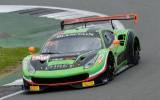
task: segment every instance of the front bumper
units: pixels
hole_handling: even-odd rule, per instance
[[[95,65],[90,68],[86,69],[83,68],[85,67],[81,67],[69,69],[58,71],[38,71],[33,74],[29,74],[27,71],[23,71],[24,87],[25,90],[29,90],[30,88],[30,86],[39,86],[42,91],[44,88],[45,87],[54,87],[67,86],[71,86],[76,88],[80,88],[94,86],[99,84],[102,83],[99,77],[100,77],[102,73],[106,70],[105,66],[105,62],[103,62],[103,63]],[[89,85],[82,85],[86,83],[87,83],[88,81]]]
[[[95,86],[101,84],[103,84],[102,80],[99,78],[103,72],[102,70],[102,72],[94,76],[90,77],[89,78],[89,74],[82,74],[70,77],[60,78],[55,79],[51,78],[31,78],[31,80],[29,80],[25,79],[25,77],[23,78],[24,82],[24,84],[23,88],[26,90],[31,91],[35,91],[33,90],[31,90],[30,87],[33,86],[38,86],[40,89],[38,91],[41,91],[46,89],[50,87],[54,87],[69,86],[76,88],[82,88]],[[35,90],[36,91],[38,90]]]

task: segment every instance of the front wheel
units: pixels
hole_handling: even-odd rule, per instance
[[[28,91],[29,88],[29,84],[23,79],[22,91],[23,90]]]
[[[113,56],[109,56],[106,62],[107,62],[105,68],[106,66],[106,69],[104,73],[102,74],[101,78],[103,83],[105,83],[113,80],[114,78],[114,69],[115,65],[114,58]]]
[[[108,71],[106,71],[106,76],[108,77],[105,77],[109,80],[107,81],[112,81],[114,78],[114,70],[113,66],[110,65]]]

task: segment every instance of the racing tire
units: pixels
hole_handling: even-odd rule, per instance
[[[107,67],[105,72],[103,73],[101,77],[102,81],[102,83],[105,83],[113,80],[114,78],[114,69],[115,65],[114,56],[110,55],[109,54],[109,58],[108,56],[106,67]]]
[[[128,38],[127,47],[127,58],[128,64],[129,66],[133,66],[138,64],[140,59],[140,55],[139,51],[140,51],[138,46],[137,43],[138,42],[133,35],[134,34],[129,34]]]
[[[29,84],[23,79],[22,91],[23,90],[28,91],[29,88]]]

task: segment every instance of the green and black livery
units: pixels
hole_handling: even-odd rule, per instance
[[[109,17],[98,17],[93,20],[93,16],[90,21],[86,18],[76,19],[64,21],[60,24],[63,30],[59,32],[54,34],[51,37],[42,48],[40,54],[35,54],[29,55],[23,59],[23,78],[24,82],[23,89],[31,91],[40,91],[50,87],[68,86],[76,88],[81,88],[94,86],[103,84],[113,80],[114,76],[119,73],[131,66],[138,65],[140,57],[139,53],[140,49],[140,44],[139,39],[137,35],[133,30],[127,29],[120,29],[114,28],[111,21],[111,27],[106,27],[104,23],[97,23],[87,24],[90,22],[104,21],[104,19],[110,22],[111,18]],[[127,15],[123,16],[116,16],[116,18],[112,16],[113,20],[118,20],[123,19],[127,20],[131,19],[135,19],[135,16],[131,15]],[[65,29],[65,23],[74,27],[73,29],[69,26],[70,29]],[[80,23],[82,25],[75,26]],[[102,20],[98,20],[101,18]]]

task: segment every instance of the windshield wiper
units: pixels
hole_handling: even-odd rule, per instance
[[[44,52],[41,54],[59,54],[61,53],[49,52]]]

